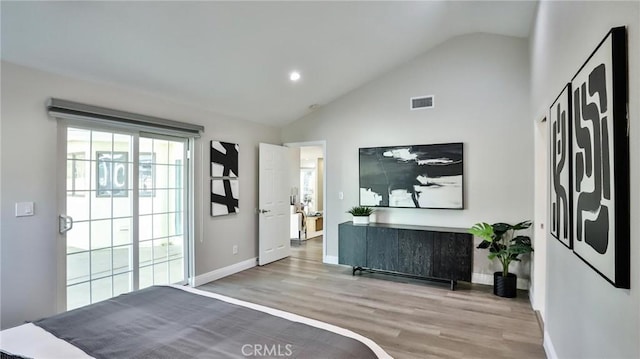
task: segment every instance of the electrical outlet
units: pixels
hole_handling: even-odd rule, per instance
[[[239,254],[238,253],[238,247],[237,245],[233,245],[232,249],[232,253],[235,255]]]

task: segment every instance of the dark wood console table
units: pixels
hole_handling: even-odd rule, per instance
[[[449,282],[452,290],[454,290],[458,280],[471,282],[473,247],[473,236],[464,229],[452,228],[374,223],[367,225],[355,225],[351,222],[344,222],[339,225],[339,263],[352,266],[354,276],[356,271],[364,271],[377,272],[423,279]]]

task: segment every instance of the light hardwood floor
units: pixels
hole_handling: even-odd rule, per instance
[[[367,274],[352,276],[350,267],[323,264],[321,260],[323,239],[319,238],[293,248],[291,257],[260,267],[253,268],[204,285],[198,288],[291,312],[346,328],[371,338],[396,358],[544,358],[541,332],[525,291],[514,299],[507,299],[494,296],[489,286],[461,283],[456,291],[450,291],[447,284],[411,280],[389,276]]]
[[[291,240],[291,257],[313,261],[322,262],[322,254],[323,236],[318,236],[304,241]]]

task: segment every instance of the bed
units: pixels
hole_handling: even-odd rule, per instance
[[[320,358],[391,358],[386,352],[371,340],[351,331],[326,323],[279,310],[184,286],[154,286],[6,330],[0,332],[0,347],[3,358],[229,358],[264,357]]]

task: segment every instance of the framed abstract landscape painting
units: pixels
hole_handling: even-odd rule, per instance
[[[463,209],[463,143],[447,143],[443,144],[396,146],[364,148],[359,148],[359,171],[360,205],[367,206],[407,208],[422,208]]]

